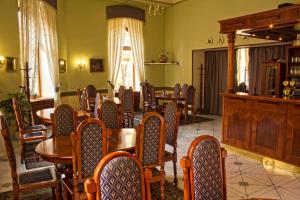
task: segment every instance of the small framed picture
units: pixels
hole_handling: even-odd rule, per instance
[[[66,60],[62,59],[59,59],[59,73],[65,73],[66,71]]]
[[[12,72],[15,71],[16,67],[16,58],[14,57],[6,57],[6,69],[8,72]]]
[[[104,70],[103,59],[92,59],[91,57],[90,62],[90,72],[104,72]]]

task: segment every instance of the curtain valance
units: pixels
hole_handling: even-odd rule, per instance
[[[113,6],[107,6],[106,9],[106,17],[107,19],[120,18],[131,18],[143,21],[145,21],[145,10],[135,7],[127,5],[117,5]]]

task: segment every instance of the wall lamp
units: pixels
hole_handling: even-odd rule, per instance
[[[2,56],[0,56],[0,67],[1,69],[4,65],[5,58]]]
[[[83,60],[79,60],[77,61],[77,65],[81,71],[81,69],[85,69],[86,64],[85,63]]]

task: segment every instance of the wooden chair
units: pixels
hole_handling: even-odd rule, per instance
[[[109,100],[105,100],[101,105],[99,110],[98,108],[98,116],[104,123],[107,128],[112,129],[117,129],[121,128],[121,119],[117,104],[113,101]]]
[[[178,183],[177,174],[177,169],[176,165],[177,161],[177,140],[178,134],[179,120],[181,113],[179,110],[176,102],[170,102],[166,105],[164,113],[164,117],[166,124],[166,144],[167,144],[173,147],[173,151],[172,153],[167,151],[165,151],[165,155],[164,160],[165,162],[172,161],[173,161],[174,179],[174,183],[177,188]]]
[[[160,182],[161,199],[164,199],[165,172],[164,169],[165,132],[165,121],[161,115],[155,112],[147,112],[143,118],[141,124],[137,128],[137,135],[135,151],[139,161],[141,162],[143,166],[145,171],[147,170],[149,171],[148,175],[149,183],[146,190],[147,191],[148,199],[151,199],[150,183],[156,182]],[[156,167],[160,167],[160,170],[156,169]]]
[[[21,163],[23,163],[25,155],[25,144],[28,142],[39,141],[47,139],[46,128],[44,125],[36,125],[30,126],[25,123],[21,110],[20,104],[18,99],[12,97],[13,108],[15,113],[18,129],[19,133],[19,137],[21,146]]]
[[[149,106],[151,111],[153,111],[157,112],[161,114],[163,114],[163,111],[164,107],[160,105],[158,105],[158,100],[157,102],[155,88],[152,84],[150,87],[150,103],[149,103],[150,105]]]
[[[194,106],[195,96],[195,87],[192,85],[191,84],[188,88],[187,92],[187,96],[186,96],[184,105],[183,106],[184,113],[185,117],[185,121],[187,121],[188,115],[188,113],[189,109],[192,113],[192,119],[194,122],[195,110]]]
[[[77,88],[77,92],[80,108],[80,110],[87,110],[87,96],[86,89],[85,89],[81,92],[79,88]]]
[[[121,108],[122,118],[122,122],[125,126],[126,127],[133,127],[134,125],[134,94],[132,89],[127,89],[123,91],[123,94],[121,98]]]
[[[150,101],[150,84],[147,82],[143,82],[145,83],[141,83],[142,98],[143,110],[143,115],[144,113],[149,111]]]
[[[50,167],[39,169],[31,170],[23,173],[17,174],[17,165],[14,151],[12,143],[10,138],[10,134],[8,126],[6,121],[4,117],[0,115],[0,121],[1,133],[5,143],[6,151],[10,166],[11,170],[12,181],[13,187],[13,200],[17,200],[19,196],[19,193],[23,192],[27,192],[40,189],[47,188],[52,188],[52,191],[56,198],[56,199],[60,199],[60,182],[58,178],[57,180],[56,173],[54,167]],[[2,173],[7,173],[6,171]]]
[[[95,99],[97,94],[97,90],[96,90],[95,86],[91,85],[89,85],[86,87],[87,101],[87,110],[92,118],[93,117],[94,117],[95,101]]]
[[[102,158],[107,154],[107,133],[106,128],[104,124],[100,119],[90,118],[83,121],[78,127],[75,133],[72,133],[71,139],[72,141],[72,151],[73,173],[73,178],[62,178],[63,192],[63,196],[65,200],[68,199],[68,194],[71,194],[72,198],[76,200],[79,199],[85,199],[87,198],[83,188],[83,184],[86,179],[92,177],[97,165]]]
[[[118,98],[121,99],[123,98],[125,87],[122,85],[121,85],[118,90]]]
[[[219,142],[214,137],[206,135],[202,135],[195,139],[190,146],[187,155],[181,159],[180,164],[183,170],[184,180],[184,200],[195,200],[193,199],[202,200],[212,199],[215,200],[226,200],[226,175],[225,166],[226,150],[220,147]]]
[[[186,98],[187,94],[188,84],[185,83],[185,85],[184,83],[181,89],[181,97]]]
[[[59,136],[70,136],[72,132],[75,132],[77,125],[77,112],[73,110],[73,109],[70,105],[64,104],[60,104],[50,116],[51,117],[52,131],[52,137]]]
[[[113,152],[104,157],[100,162],[95,170],[93,178],[86,180],[84,185],[85,191],[89,200],[113,199],[146,200],[145,177],[142,166],[140,162],[136,157],[131,154],[127,152]]]
[[[174,91],[173,92],[174,98],[179,99],[180,97],[181,87],[179,83],[176,83],[174,87]]]
[[[100,104],[100,100],[101,98],[99,93],[97,93],[95,100],[95,105],[94,112],[93,116],[94,114],[94,118],[98,118],[98,109]]]

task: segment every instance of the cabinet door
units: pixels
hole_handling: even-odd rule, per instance
[[[289,162],[296,163],[294,164],[300,165],[300,116],[300,105],[289,105],[288,108],[287,127],[286,144],[285,159]]]
[[[286,105],[275,102],[267,101],[253,101],[253,110],[252,127],[251,150],[273,158],[281,160],[283,159],[283,154],[284,136],[286,125],[286,120],[285,116],[286,112]]]
[[[249,149],[250,147],[251,122],[251,101],[246,99],[233,98],[229,97],[224,97],[224,101],[223,124],[223,132],[222,139],[224,143],[245,149]]]

